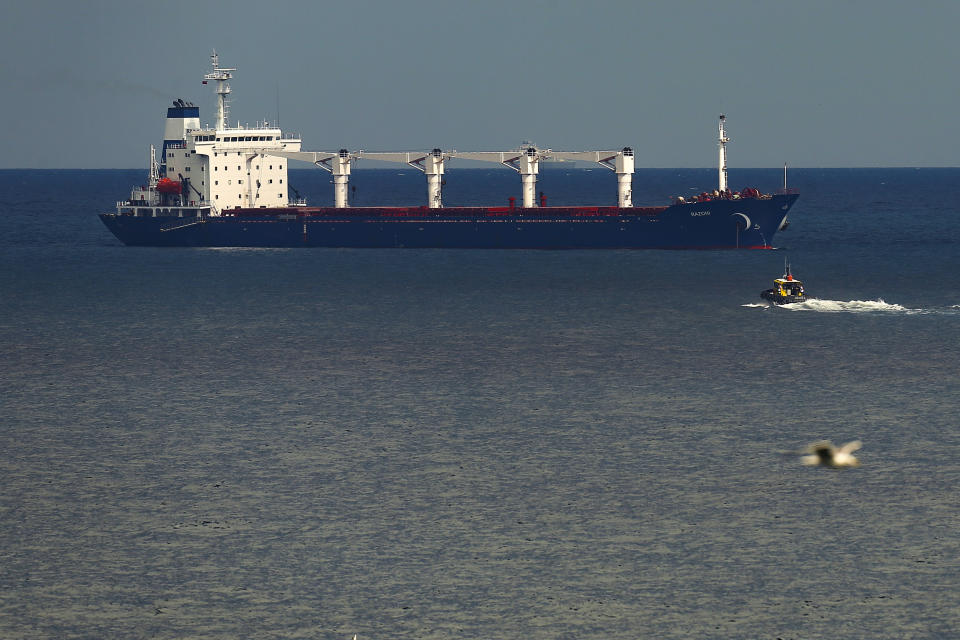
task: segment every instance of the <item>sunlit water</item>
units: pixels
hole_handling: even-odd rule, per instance
[[[142,249],[119,246],[97,219],[143,172],[1,172],[0,306],[0,478],[0,637],[5,638],[405,638],[952,638],[960,634],[958,481],[960,477],[960,292],[952,282],[960,244],[958,170],[796,170],[791,183],[803,193],[774,252]],[[451,205],[501,202],[520,189],[513,172],[449,171],[444,199]],[[615,177],[607,171],[541,173],[551,204],[604,202],[615,197]],[[356,171],[359,204],[418,204],[425,189],[420,175]],[[643,205],[712,186],[716,171],[639,171],[633,197]],[[818,439],[863,440],[859,469],[805,467],[793,452]],[[758,297],[782,273],[785,256],[813,299],[776,308]],[[333,196],[322,173],[291,172],[297,188],[317,204]],[[736,186],[778,187],[780,171],[730,171]]]

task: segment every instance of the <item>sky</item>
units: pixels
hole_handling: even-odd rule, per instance
[[[724,0],[510,0],[272,0],[192,1],[0,0],[4,18],[0,23],[0,117],[6,128],[0,139],[0,168],[146,168],[150,144],[161,145],[166,108],[176,97],[199,104],[203,124],[214,122],[214,83],[200,84],[215,48],[224,67],[235,67],[230,119],[249,124],[266,119],[302,136],[304,150],[408,151],[430,149],[494,151],[514,149],[524,140],[558,151],[634,148],[637,167],[714,167],[717,161],[717,116],[727,115],[728,167],[960,166],[956,120],[960,109],[960,0]]]

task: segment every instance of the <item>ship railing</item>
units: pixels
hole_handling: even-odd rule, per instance
[[[116,208],[118,215],[126,212],[136,217],[172,217],[192,219],[205,219],[209,210],[211,215],[219,215],[210,204],[197,204],[188,206],[151,204],[143,201],[118,201]]]
[[[154,205],[145,200],[127,200],[123,201],[117,201],[116,206],[117,213],[120,213],[125,210],[129,210],[132,214],[137,208],[153,207]]]
[[[221,129],[215,129],[207,127],[195,130],[196,131],[200,131],[213,133],[215,131],[233,131],[256,130],[276,130],[280,128],[266,121],[257,121],[254,126],[250,126],[249,123],[244,123],[244,126],[226,126]]]

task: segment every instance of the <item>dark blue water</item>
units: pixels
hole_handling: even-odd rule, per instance
[[[147,249],[122,247],[95,218],[145,178],[142,171],[0,171],[0,637],[5,638],[400,638],[952,638],[960,634],[960,498],[960,292],[953,277],[960,252],[959,169],[791,170],[790,184],[802,194],[772,252]],[[551,204],[614,204],[616,180],[610,171],[544,171],[539,184]],[[420,173],[369,170],[352,175],[355,204],[420,204],[427,188]],[[444,194],[446,204],[496,204],[519,192],[519,177],[508,171],[450,170]],[[653,170],[635,175],[634,199],[642,205],[713,187],[715,170]],[[819,438],[863,441],[860,468],[841,471],[807,467],[788,454]],[[784,309],[760,305],[759,292],[782,272],[785,256],[816,300]],[[314,204],[330,204],[333,187],[321,172],[293,171],[289,180]],[[731,187],[778,188],[782,171],[731,171]]]

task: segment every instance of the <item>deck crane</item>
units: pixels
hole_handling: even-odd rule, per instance
[[[427,179],[427,202],[429,208],[442,208],[442,178],[447,160],[456,159],[498,163],[520,173],[522,182],[522,206],[526,208],[536,208],[536,184],[541,160],[586,161],[595,162],[616,172],[618,184],[618,206],[624,208],[632,207],[632,175],[634,171],[634,153],[629,146],[617,151],[589,151],[565,152],[528,146],[508,151],[446,151],[436,148],[428,152],[377,152],[340,150],[335,152],[285,151],[273,149],[269,150],[270,155],[312,163],[332,174],[334,183],[334,206],[338,208],[348,208],[348,184],[353,160],[365,159],[406,164],[424,173]]]

